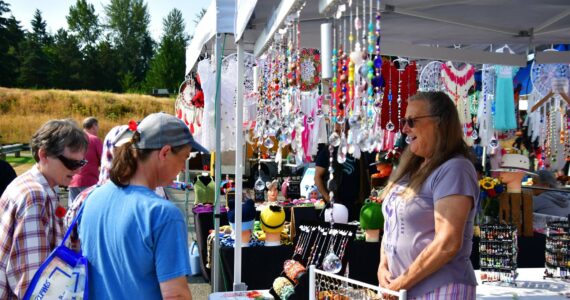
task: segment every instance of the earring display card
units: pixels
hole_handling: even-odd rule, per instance
[[[570,279],[570,221],[552,221],[554,222],[547,222],[545,255],[545,277],[549,277]]]
[[[517,255],[518,251],[517,242],[517,226],[513,225],[499,224],[490,224],[486,225],[481,225],[481,237],[479,249],[480,253],[480,257],[481,279],[483,283],[489,282],[504,283],[511,285],[516,285],[515,282],[517,275]]]

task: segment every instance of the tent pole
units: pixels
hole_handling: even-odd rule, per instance
[[[249,243],[249,241],[242,241],[241,230],[242,232],[242,211],[241,206],[243,193],[242,193],[243,153],[243,104],[244,82],[244,51],[240,41],[236,44],[237,48],[237,84],[236,115],[235,122],[236,130],[235,172],[235,217],[236,237],[234,251],[234,274],[233,291],[242,291],[246,290],[245,284],[241,282],[242,250],[241,243]]]
[[[220,107],[221,99],[221,65],[223,53],[221,49],[223,40],[222,39],[222,34],[225,40],[225,34],[218,33],[216,36],[215,46],[216,68],[216,81],[215,104],[215,127],[216,131],[215,138],[215,187],[215,194],[214,217],[214,228],[215,236],[212,257],[213,255],[211,274],[213,292],[218,292],[221,290],[219,281],[221,273],[220,258],[219,250],[220,246],[219,227],[220,229],[220,203],[221,197],[220,193],[221,175],[221,112]]]

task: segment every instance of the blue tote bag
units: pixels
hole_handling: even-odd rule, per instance
[[[88,263],[86,258],[82,255],[81,251],[75,252],[64,245],[77,223],[78,219],[81,217],[84,206],[83,204],[79,212],[70,225],[60,245],[54,249],[35,274],[27,291],[23,299],[26,300],[57,299],[84,300],[88,300]]]

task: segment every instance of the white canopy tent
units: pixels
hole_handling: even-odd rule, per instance
[[[380,7],[382,11],[382,54],[421,59],[448,60],[482,64],[494,64],[526,66],[528,54],[536,52],[535,58],[538,63],[570,63],[570,52],[541,52],[553,44],[570,43],[570,3],[565,0],[547,0],[543,1],[525,0],[439,0],[427,2],[423,0],[383,0]],[[213,0],[205,16],[197,26],[194,37],[186,52],[186,75],[192,70],[205,47],[215,35],[216,61],[221,61],[220,47],[222,34],[233,33],[235,43],[229,42],[226,48],[227,53],[238,52],[238,77],[238,92],[236,112],[236,127],[240,133],[242,126],[241,112],[243,100],[243,51],[251,51],[259,57],[270,45],[276,32],[281,28],[286,17],[305,3],[300,19],[301,35],[301,47],[320,48],[320,24],[332,21],[339,5],[348,2],[344,0],[262,0]],[[236,203],[242,203],[242,149],[236,146],[236,199]],[[234,269],[234,291],[244,288],[241,282],[241,247],[236,247]],[[212,275],[214,292],[220,290],[218,279],[219,266],[218,259],[213,259]],[[220,155],[216,155],[216,200],[219,196],[220,170]],[[236,204],[236,229],[241,232],[241,210]],[[493,50],[509,44],[514,53],[497,53]],[[376,0],[355,0],[352,5],[361,5],[365,1],[367,6],[371,3],[376,7]],[[216,96],[216,128],[219,123],[219,96]],[[214,256],[218,257],[219,239],[215,239]],[[244,136],[237,134],[236,145],[242,145]],[[242,244],[239,233],[236,237],[236,245]],[[215,231],[219,230],[219,221],[216,217]],[[215,138],[219,144],[219,130]],[[219,214],[219,203],[214,210]],[[219,95],[219,79],[217,89]]]
[[[435,1],[411,0],[382,0],[381,4],[382,16],[382,53],[386,55],[401,56],[412,58],[450,60],[466,62],[526,66],[527,54],[537,51],[537,63],[570,63],[570,53],[540,52],[554,44],[570,43],[570,2],[563,0],[534,1],[530,0],[509,0],[505,1],[487,0],[439,0]],[[262,1],[255,8],[250,26],[257,35],[254,54],[259,57],[272,40],[275,31],[267,28],[280,29],[285,11],[303,1],[283,0],[277,5],[274,1]],[[348,2],[339,0],[308,1],[301,14],[301,44],[308,47],[319,48],[319,24],[332,19],[339,5]],[[491,52],[507,44],[514,50],[514,54]],[[353,5],[362,5],[362,0],[354,0]],[[376,1],[365,0],[367,7],[371,2],[376,7]],[[274,12],[271,7],[278,8]]]
[[[236,106],[236,124],[237,132],[242,132],[243,88],[244,77],[243,67],[244,53],[239,40],[243,33],[249,20],[257,1],[253,0],[213,0],[202,19],[196,26],[194,36],[186,51],[186,75],[192,70],[207,44],[215,37],[215,62],[217,63],[216,74],[215,120],[216,128],[220,128],[220,84],[221,72],[219,72],[223,54],[221,49],[225,47],[225,34],[233,34],[237,47],[229,50],[237,49],[238,56],[238,94]],[[236,164],[235,168],[236,180],[236,213],[235,218],[236,232],[241,232],[242,212],[239,205],[242,201],[242,183],[243,165],[241,165],[243,154],[243,147],[236,146]],[[220,209],[219,204],[221,176],[221,131],[216,129],[215,183],[216,181],[214,215],[219,217]],[[241,235],[237,234],[236,239],[234,277],[233,290],[241,290],[245,288],[241,280]],[[216,234],[213,250],[214,256],[212,263],[212,288],[215,292],[220,290],[219,274],[220,270],[219,251],[219,238]],[[236,145],[244,144],[242,134],[236,134]],[[214,221],[215,232],[219,232],[219,218],[215,216]],[[224,38],[222,43],[222,33]]]

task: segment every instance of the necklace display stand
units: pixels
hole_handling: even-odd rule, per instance
[[[293,258],[285,262],[283,271],[280,276],[276,279],[270,292],[276,299],[306,299],[309,292],[309,278],[307,270],[310,265],[314,265],[319,269],[326,269],[335,273],[344,274],[347,266],[347,255],[356,234],[356,226],[343,224],[315,223],[303,223],[299,228],[294,245],[294,251]],[[294,291],[291,295],[289,291],[289,285],[294,286]],[[289,283],[285,282],[284,277]],[[284,293],[286,296],[282,297]]]

